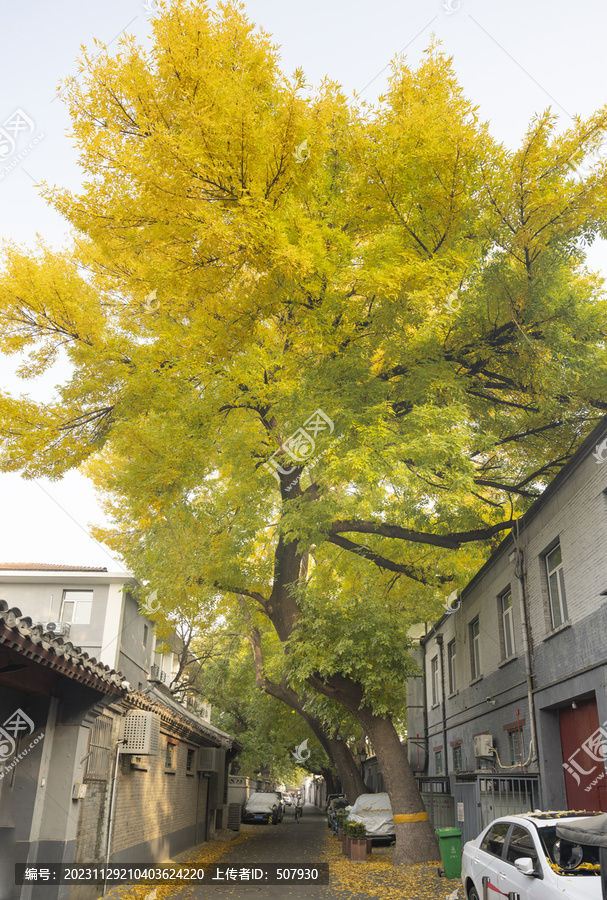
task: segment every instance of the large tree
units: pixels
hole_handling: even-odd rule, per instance
[[[606,231],[606,163],[580,179],[571,168],[607,124],[606,110],[558,135],[551,112],[536,117],[515,152],[497,144],[459,88],[450,63],[433,47],[417,71],[395,62],[388,90],[375,108],[346,98],[329,80],[309,99],[301,71],[285,79],[270,39],[247,22],[238,5],[177,1],[154,21],[154,38],[147,51],[126,40],[117,55],[83,60],[83,78],[68,94],[86,184],[80,193],[46,189],[49,199],[75,227],[75,245],[67,252],[9,250],[0,284],[0,350],[28,354],[23,375],[39,374],[65,351],[74,372],[46,405],[4,394],[0,406],[5,469],[56,477],[81,464],[112,495],[120,546],[135,571],[154,572],[170,532],[182,535],[187,584],[203,586],[209,596],[241,596],[271,623],[285,649],[291,675],[341,704],[359,721],[377,753],[397,821],[397,863],[436,858],[436,844],[394,723],[408,670],[407,627],[436,611],[437,598],[458,586],[570,456],[605,409],[607,315],[600,279],[584,267],[584,246]]]

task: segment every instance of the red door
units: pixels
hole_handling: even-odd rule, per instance
[[[559,722],[565,779],[567,802],[569,810],[607,811],[607,789],[605,767],[605,758],[607,754],[607,723],[600,728],[595,698],[576,702],[576,708],[569,706],[559,709]]]

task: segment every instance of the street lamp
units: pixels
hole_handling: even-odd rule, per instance
[[[363,748],[360,753],[359,755],[361,766],[361,775],[364,782],[364,764],[367,758],[366,750]]]

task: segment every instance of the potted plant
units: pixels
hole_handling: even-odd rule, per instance
[[[344,835],[348,817],[346,813],[338,813],[336,817],[337,827],[337,835],[343,843],[344,839]]]
[[[349,822],[347,826],[347,834],[349,841],[349,855],[350,861],[357,862],[367,861],[367,844],[366,827],[364,823]]]
[[[349,826],[348,815],[349,814],[345,813],[341,823],[342,831],[342,853],[347,856],[349,856],[350,845],[349,830]]]

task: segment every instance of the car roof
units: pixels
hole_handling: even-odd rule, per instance
[[[507,822],[519,822],[522,820],[531,822],[539,828],[550,826],[559,821],[574,821],[579,818],[587,818],[603,814],[596,811],[570,810],[548,811],[535,810],[537,811],[509,815],[500,817],[494,821]]]

